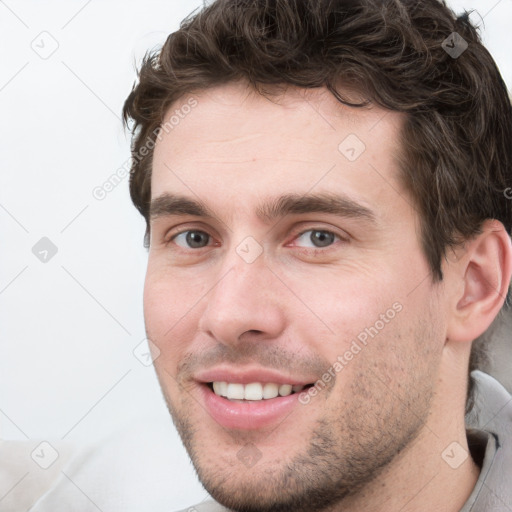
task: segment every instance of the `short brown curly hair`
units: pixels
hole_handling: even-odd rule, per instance
[[[148,236],[153,148],[164,117],[171,105],[188,94],[237,80],[245,80],[261,93],[270,95],[283,84],[309,88],[325,87],[341,102],[355,107],[370,103],[407,115],[401,134],[402,155],[401,178],[420,216],[422,245],[435,281],[442,279],[442,260],[448,248],[476,235],[487,218],[500,220],[510,234],[512,224],[511,203],[504,192],[512,186],[512,109],[505,85],[494,61],[483,45],[467,13],[457,18],[442,0],[246,0],[217,0],[183,20],[178,30],[170,35],[160,51],[146,54],[139,72],[138,79],[124,105],[123,116],[125,124],[132,122],[133,141],[130,192],[134,204],[146,219]],[[346,91],[356,91],[363,101],[355,105],[349,101]],[[471,369],[478,364],[475,351],[472,356]]]

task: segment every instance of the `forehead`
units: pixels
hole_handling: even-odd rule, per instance
[[[401,114],[376,107],[352,108],[342,104],[325,88],[308,90],[290,87],[279,95],[264,97],[243,83],[230,83],[183,97],[169,109],[163,123],[172,119],[157,142],[153,159],[152,198],[171,192],[181,193],[192,197],[209,195],[215,203],[215,192],[223,191],[223,198],[241,203],[241,198],[250,191],[255,197],[282,192],[304,193],[313,189],[317,192],[341,188],[355,199],[365,202],[365,189],[380,195],[386,187],[386,181],[396,179],[397,167],[395,156],[398,151],[398,137],[403,119]]]

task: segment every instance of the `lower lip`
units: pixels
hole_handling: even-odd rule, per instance
[[[229,429],[256,430],[273,425],[284,420],[293,410],[298,404],[299,393],[295,393],[285,397],[276,397],[276,398],[257,401],[234,402],[215,394],[208,385],[201,385],[203,398],[207,410],[213,419],[222,426]]]

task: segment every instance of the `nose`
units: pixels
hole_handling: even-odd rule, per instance
[[[254,337],[259,340],[277,338],[283,331],[285,327],[285,297],[282,284],[273,272],[268,268],[262,256],[252,263],[246,262],[236,254],[223,264],[223,271],[218,274],[218,280],[206,298],[207,303],[199,322],[199,329],[217,341],[224,344],[237,344],[244,340]]]

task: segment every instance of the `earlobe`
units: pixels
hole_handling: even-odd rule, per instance
[[[456,263],[452,263],[458,270],[457,274],[463,276],[463,285],[453,304],[448,327],[448,339],[455,341],[472,341],[485,332],[501,309],[507,296],[512,270],[512,246],[510,237],[501,222],[494,220],[488,220],[483,224],[481,233],[466,243],[463,256]]]

